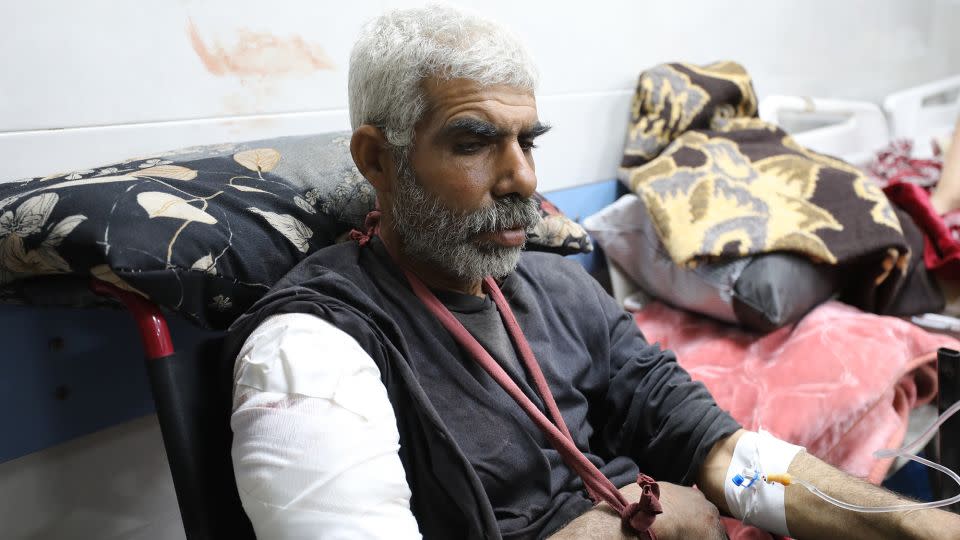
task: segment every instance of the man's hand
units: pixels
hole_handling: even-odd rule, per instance
[[[664,482],[659,482],[663,512],[656,519],[652,528],[658,540],[673,540],[688,539],[719,540],[727,538],[719,518],[719,510],[698,491],[694,489]],[[607,503],[602,503],[572,521],[565,527],[551,536],[551,540],[583,539],[588,540],[615,540],[636,538],[621,526],[621,519]],[[634,483],[619,489],[629,502],[638,501],[642,489]]]
[[[662,513],[656,519],[652,528],[658,540],[690,539],[723,540],[727,538],[717,507],[708,501],[701,492],[695,489],[665,482],[660,482]],[[639,485],[637,491],[636,497],[639,497]]]

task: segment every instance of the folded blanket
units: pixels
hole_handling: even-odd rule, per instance
[[[858,169],[842,161],[806,150],[780,129],[757,118],[757,102],[749,76],[741,66],[732,62],[720,62],[702,67],[685,64],[660,65],[640,75],[619,178],[644,200],[670,256],[677,264],[692,266],[706,258],[783,251],[798,253],[827,264],[855,264],[858,286],[867,289],[852,296],[872,299],[863,308],[881,313],[900,288],[910,254],[897,217],[883,193]]]
[[[875,460],[872,455],[875,450],[901,446],[906,430],[909,410],[932,401],[936,391],[935,351],[941,346],[957,348],[960,342],[952,338],[927,332],[901,319],[865,313],[834,300],[817,307],[797,324],[760,336],[654,302],[635,314],[635,318],[648,340],[676,351],[679,362],[710,389],[720,406],[729,411],[746,429],[763,428],[851,474],[879,485],[892,460]],[[731,538],[765,538],[755,531],[732,534]]]
[[[916,184],[925,188],[933,188],[938,182],[942,173],[943,161],[939,156],[929,159],[917,158],[913,156],[913,142],[905,139],[900,139],[891,142],[887,147],[878,151],[873,159],[867,166],[867,172],[882,186],[898,183],[909,183]]]

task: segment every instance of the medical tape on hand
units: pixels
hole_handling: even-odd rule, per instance
[[[777,439],[764,430],[758,432],[746,432],[739,439],[726,475],[724,486],[724,494],[731,514],[745,523],[776,534],[790,537],[786,522],[784,496],[784,486],[777,484],[768,484],[759,479],[748,487],[744,485],[739,486],[734,483],[733,478],[744,471],[756,471],[759,475],[786,472],[793,459],[803,448]]]

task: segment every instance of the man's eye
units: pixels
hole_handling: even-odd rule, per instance
[[[533,140],[520,140],[519,143],[521,148],[525,151],[529,151],[533,149],[537,148],[537,146]]]
[[[476,141],[457,143],[454,147],[455,152],[461,154],[472,154],[477,152],[484,146],[482,142]]]

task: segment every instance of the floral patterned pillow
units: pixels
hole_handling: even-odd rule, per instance
[[[46,303],[73,304],[81,302],[53,284],[86,280],[90,275],[136,292],[206,327],[225,328],[307,254],[334,243],[344,233],[361,224],[374,203],[374,191],[356,169],[349,154],[349,132],[289,137],[252,142],[195,147],[126,161],[113,165],[0,185],[0,300],[36,301],[37,291],[46,291]],[[531,234],[531,247],[569,253],[592,250],[584,229],[558,213],[546,200],[541,202],[545,223]]]
[[[539,225],[528,233],[528,249],[539,251],[553,252],[563,255],[592,252],[593,248],[591,239],[585,228],[565,215],[552,203],[539,193],[534,193],[534,197],[538,203],[542,219]]]

